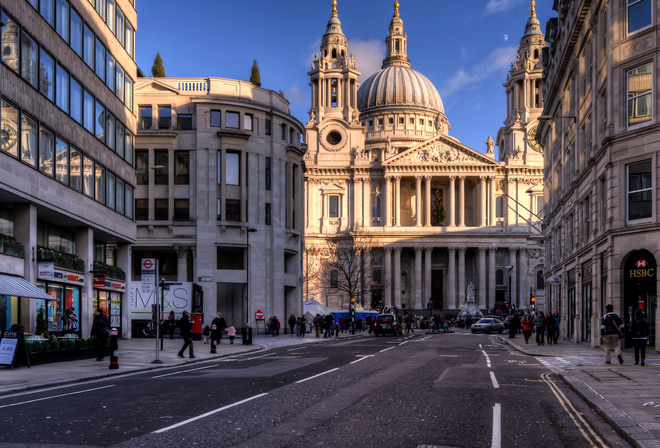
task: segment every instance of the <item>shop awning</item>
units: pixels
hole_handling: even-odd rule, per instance
[[[4,275],[0,274],[0,295],[4,295],[48,300],[54,300],[56,299],[47,294],[22,278],[14,276]]]

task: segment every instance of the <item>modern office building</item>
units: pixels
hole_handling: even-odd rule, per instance
[[[135,177],[134,160],[134,138],[137,120],[133,110],[133,92],[137,69],[133,58],[137,15],[132,0],[14,0],[1,2],[0,121],[0,330],[21,323],[27,331],[35,331],[37,311],[43,310],[48,322],[48,331],[55,334],[62,331],[61,316],[67,308],[74,307],[80,319],[79,332],[89,336],[93,308],[102,307],[109,316],[112,324],[124,333],[127,321],[126,273],[130,270],[130,245],[135,242],[136,230],[133,213]]]
[[[478,306],[483,312],[510,307],[529,309],[532,296],[542,308],[544,263],[540,215],[543,207],[542,174],[543,156],[535,138],[537,119],[542,110],[541,53],[546,44],[533,5],[505,86],[508,100],[505,122],[495,140],[485,135],[484,151],[468,147],[449,134],[450,125],[440,95],[428,78],[413,69],[407,55],[409,39],[397,3],[386,35],[387,53],[382,69],[358,86],[359,62],[352,57],[334,2],[331,17],[309,74],[312,91],[310,119],[306,126],[308,150],[305,159],[305,273],[305,292],[306,298],[315,299],[332,308],[348,308],[349,295],[340,283],[349,278],[326,263],[331,246],[338,240],[357,238],[368,242],[368,252],[360,254],[363,273],[353,278],[362,283],[357,300],[366,307],[384,305],[426,310],[428,303],[438,311],[456,315],[466,305],[468,286],[473,285]],[[410,34],[410,45],[420,33]]]
[[[652,0],[618,0],[614,1],[556,0],[553,5],[559,16],[549,21],[546,27],[548,46],[544,59],[544,114],[548,119],[539,126],[539,139],[544,149],[544,177],[546,200],[544,237],[546,249],[546,294],[553,308],[564,316],[562,334],[574,341],[598,345],[601,318],[609,302],[628,324],[637,308],[645,309],[651,322],[652,342],[657,347],[657,296],[658,288],[657,259],[660,248],[660,218],[658,196],[660,141],[659,99],[657,94],[658,46],[655,36],[658,31],[660,4]]]
[[[151,301],[140,293],[141,260],[150,258],[159,260],[158,278],[173,283],[165,297],[165,311],[173,310],[178,318],[181,310],[198,307],[208,324],[219,311],[234,327],[263,327],[263,321],[255,318],[255,312],[260,309],[266,317],[276,315],[285,327],[286,315],[302,313],[301,260],[303,245],[302,158],[305,150],[301,140],[303,125],[290,114],[288,102],[281,94],[252,85],[248,82],[218,78],[139,78],[136,87],[136,104],[139,110],[139,127],[136,143],[136,161],[137,183],[135,194],[136,219],[138,224],[136,244],[133,248],[133,263],[131,291],[135,298],[133,331],[142,331],[150,314],[142,304]]]

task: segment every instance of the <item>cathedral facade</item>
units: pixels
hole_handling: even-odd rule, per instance
[[[305,128],[308,148],[305,158],[305,213],[304,298],[317,300],[331,308],[346,308],[352,298],[365,307],[394,306],[418,310],[430,307],[455,315],[466,305],[468,287],[473,284],[477,306],[483,311],[530,308],[533,297],[536,308],[543,308],[543,254],[541,222],[543,203],[543,154],[535,139],[537,119],[543,109],[541,85],[542,68],[541,51],[546,44],[533,5],[517,55],[504,85],[507,93],[506,119],[495,140],[485,136],[486,153],[468,147],[449,134],[450,124],[438,91],[426,77],[413,69],[407,54],[408,37],[396,2],[386,38],[387,54],[381,69],[359,85],[359,62],[352,56],[334,3],[323,41],[309,72],[312,95],[310,119]],[[360,241],[359,274],[343,268],[332,255],[339,240]],[[349,290],[342,285],[355,282],[361,286]]]

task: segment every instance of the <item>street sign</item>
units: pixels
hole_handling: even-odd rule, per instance
[[[255,312],[255,318],[258,320],[263,320],[265,316],[264,311],[260,309],[257,309]]]
[[[143,274],[146,270],[147,272],[151,271],[155,271],[155,268],[156,264],[155,259],[150,258],[148,259],[142,259],[142,270]]]
[[[561,285],[562,281],[560,276],[554,276],[550,277],[550,284],[553,286],[557,286]]]

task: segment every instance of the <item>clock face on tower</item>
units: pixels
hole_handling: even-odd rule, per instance
[[[542,153],[543,151],[542,147],[538,141],[537,138],[537,126],[534,126],[529,130],[527,135],[528,141],[531,147],[537,151]]]
[[[17,135],[16,131],[12,125],[3,122],[0,126],[0,148],[4,151],[8,152],[16,145],[17,139]]]

